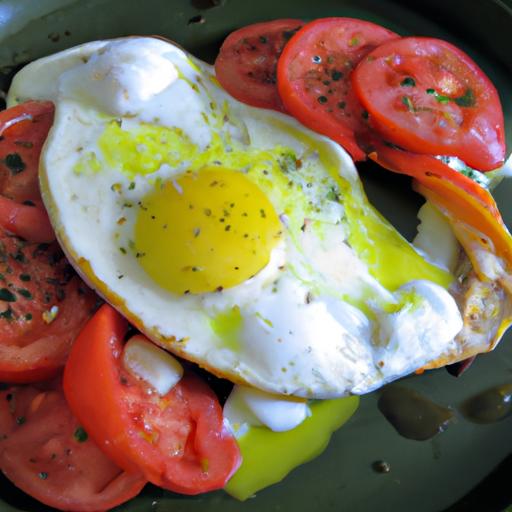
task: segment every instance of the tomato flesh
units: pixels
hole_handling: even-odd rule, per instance
[[[358,145],[356,138],[358,134],[367,130],[366,112],[360,104],[351,88],[350,79],[352,71],[362,58],[377,46],[384,42],[399,37],[394,33],[373,23],[349,18],[324,18],[309,23],[296,33],[285,47],[278,63],[278,89],[283,102],[287,110],[302,123],[317,132],[326,135],[340,144],[350,153],[355,160],[365,159],[365,153]]]
[[[67,262],[57,243],[47,244],[30,243],[0,231],[0,382],[31,382],[48,378],[64,365],[72,343],[85,323],[95,310],[97,298],[94,293],[86,287]]]
[[[50,102],[29,101],[0,112],[0,194],[15,201],[19,202],[39,200],[40,196],[38,180],[38,171],[40,152],[53,121],[54,113],[54,105]]]
[[[0,469],[18,487],[31,496],[49,506],[66,511],[94,511],[110,509],[136,496],[147,482],[140,473],[127,474],[108,459],[82,428],[71,412],[60,389],[41,391],[33,387],[22,388],[12,387],[0,394]]]
[[[283,48],[292,35],[303,25],[302,21],[294,19],[280,19],[272,21],[259,23],[247,26],[235,31],[228,36],[224,42],[215,63],[215,70],[217,78],[225,90],[241,102],[257,107],[285,111],[278,93],[276,83],[277,62]]]
[[[121,467],[128,471],[141,471],[150,482],[173,491],[188,494],[195,494],[222,488],[240,464],[240,454],[235,439],[224,429],[222,410],[212,390],[196,376],[187,372],[180,382],[164,396],[159,395],[140,380],[128,373],[122,365],[123,340],[128,328],[126,320],[109,305],[104,305],[88,323],[74,345],[65,368],[64,379],[64,390],[71,408],[100,447]]]
[[[504,120],[498,94],[492,83],[468,55],[449,43],[438,39],[417,37],[409,37],[388,42],[378,47],[363,59],[352,75],[353,88],[358,98],[369,114],[370,125],[385,139],[407,150],[422,154],[456,156],[473,168],[485,171],[494,169],[503,163],[505,154]]]

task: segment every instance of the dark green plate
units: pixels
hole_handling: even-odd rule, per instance
[[[512,144],[512,2],[496,0],[289,0],[79,0],[0,0],[0,66],[7,74],[10,67],[85,41],[134,34],[161,34],[176,41],[201,58],[212,60],[221,41],[229,31],[252,22],[282,17],[312,18],[333,15],[358,17],[380,23],[400,33],[442,37],[460,46],[477,61],[498,87],[508,122],[508,144]],[[335,434],[326,452],[316,460],[297,469],[282,483],[261,492],[254,498],[241,504],[221,491],[193,498],[178,496],[148,487],[141,496],[120,509],[124,511],[244,511],[387,511],[500,511],[512,502],[512,492],[508,478],[512,469],[512,422],[512,418],[488,425],[471,424],[457,413],[455,420],[446,431],[429,441],[418,442],[401,438],[381,415],[376,406],[378,394],[362,397],[360,409],[348,424]],[[459,379],[452,378],[444,369],[404,379],[403,385],[413,388],[438,403],[456,408],[467,398],[494,385],[512,382],[512,341],[508,335],[495,352],[478,358],[472,368]],[[415,214],[421,199],[411,191],[409,182],[366,164],[360,167],[370,199],[409,239],[415,234]],[[30,500],[5,481],[0,481],[0,511],[22,510],[41,511],[43,507]],[[506,220],[512,226],[512,205],[506,198],[512,194],[512,184],[505,183],[495,192]],[[372,462],[385,459],[392,467],[388,474],[379,474],[372,470]]]

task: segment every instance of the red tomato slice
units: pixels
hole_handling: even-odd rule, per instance
[[[150,482],[173,491],[188,494],[197,494],[223,487],[240,464],[240,454],[235,439],[224,429],[222,410],[212,390],[197,377],[189,372],[166,396],[160,396],[126,371],[122,365],[123,340],[128,328],[127,321],[109,305],[104,305],[86,326],[73,346],[64,374],[64,390],[70,406],[91,436],[112,460],[127,471],[141,470]]]
[[[315,131],[329,137],[343,146],[355,160],[363,160],[365,155],[356,142],[357,133],[367,131],[366,113],[353,93],[350,83],[350,76],[354,68],[365,55],[384,42],[400,36],[386,29],[370,22],[348,18],[324,18],[306,24],[289,42],[284,49],[278,63],[278,90],[286,109],[303,124]]]
[[[55,234],[46,211],[41,203],[23,204],[0,195],[0,227],[6,231],[31,242],[51,242],[55,240]]]
[[[0,468],[10,481],[26,493],[45,504],[66,511],[96,511],[110,509],[136,496],[146,484],[146,480],[140,473],[128,474],[111,462],[86,433],[72,414],[61,390],[41,391],[33,387],[21,388],[14,387],[0,393]]]
[[[357,96],[369,114],[370,123],[385,139],[410,151],[423,154],[457,156],[471,167],[484,171],[494,169],[503,163],[505,155],[504,120],[498,93],[493,85],[483,72],[469,56],[451,44],[438,39],[415,37],[409,37],[388,42],[377,48],[361,61],[352,76],[352,83]]]
[[[276,88],[276,76],[277,62],[284,46],[290,38],[304,23],[295,19],[280,19],[277,20],[250,25],[235,31],[228,36],[224,42],[215,63],[215,70],[217,78],[226,91],[241,102],[257,107],[285,111]]]
[[[40,199],[38,175],[39,158],[42,146],[45,141],[53,121],[54,107],[51,102],[44,102],[30,101],[0,112],[0,193],[8,198],[18,202]]]
[[[96,306],[97,296],[87,288],[69,265],[57,243],[47,244],[28,243],[16,237],[7,235],[0,230],[0,382],[30,382],[48,378],[64,365],[72,343],[83,326],[92,314]]]

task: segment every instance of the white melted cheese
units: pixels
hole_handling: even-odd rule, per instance
[[[306,401],[281,397],[243,386],[235,385],[226,402],[223,411],[224,417],[235,436],[240,437],[252,426],[264,426],[275,432],[282,432],[294,429],[304,421],[311,413]]]

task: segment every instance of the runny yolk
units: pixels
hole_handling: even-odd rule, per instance
[[[209,168],[196,173],[188,172],[157,187],[142,200],[135,226],[135,247],[141,256],[138,260],[144,269],[161,287],[176,293],[201,293],[217,291],[240,284],[259,272],[268,262],[272,251],[281,236],[280,221],[270,201],[260,188],[241,172]]]

